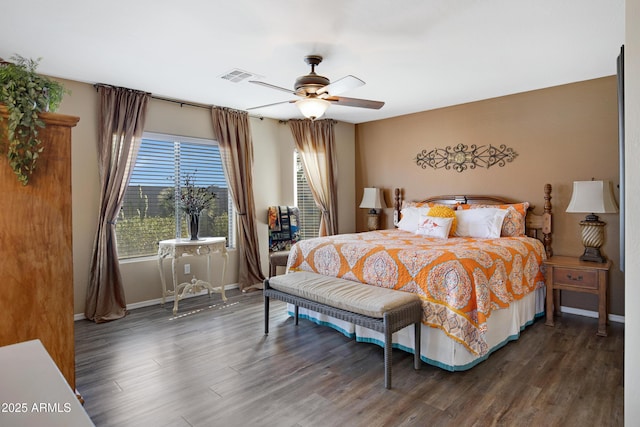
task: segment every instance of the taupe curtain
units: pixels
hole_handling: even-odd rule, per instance
[[[253,148],[247,112],[213,106],[212,113],[214,135],[219,144],[224,171],[229,184],[231,193],[237,214],[237,218],[239,266],[239,288],[243,290],[262,283],[264,279],[261,268],[256,221],[256,212],[253,194]]]
[[[335,151],[335,133],[333,120],[299,120],[295,119],[288,122],[295,141],[296,147],[301,156],[304,167],[304,171],[316,204],[322,212],[319,236],[334,235],[338,233],[337,190],[337,161]]]
[[[126,305],[124,291],[119,266],[115,235],[115,224],[131,174],[140,145],[148,102],[150,94],[128,89],[99,85],[97,89],[99,94],[99,129],[98,142],[99,168],[101,188],[99,219],[91,263],[90,278],[86,296],[85,315],[87,319],[100,323],[120,318],[126,316]]]

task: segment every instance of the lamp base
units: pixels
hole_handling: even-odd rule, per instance
[[[368,225],[368,231],[374,231],[379,229],[379,214],[375,213],[369,213],[368,216],[367,227]]]
[[[606,224],[598,219],[596,215],[592,214],[587,216],[585,220],[580,222],[582,237],[582,242],[585,248],[584,254],[580,258],[581,261],[604,263],[606,259],[600,252],[600,248],[604,242],[604,228]]]
[[[601,254],[599,248],[591,247],[585,247],[585,250],[583,254],[579,259],[582,261],[602,263],[606,263],[606,258]]]

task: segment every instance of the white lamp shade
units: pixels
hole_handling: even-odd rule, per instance
[[[382,195],[382,192],[380,188],[365,188],[362,200],[359,208],[377,209],[386,208],[386,204]]]
[[[323,116],[326,111],[330,105],[330,102],[320,98],[305,98],[294,102],[304,116],[312,120],[315,120]]]
[[[573,184],[573,190],[572,197],[566,212],[573,213],[617,213],[618,209],[609,185],[609,181],[575,181]]]

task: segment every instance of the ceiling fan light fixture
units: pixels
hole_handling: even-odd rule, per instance
[[[315,120],[323,116],[326,111],[329,107],[331,103],[323,99],[311,97],[307,98],[301,99],[295,102],[296,105],[304,116],[312,120]]]

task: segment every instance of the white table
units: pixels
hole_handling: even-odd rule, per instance
[[[198,240],[178,239],[163,240],[159,242],[158,259],[158,265],[163,289],[162,300],[163,306],[167,296],[174,296],[174,302],[173,315],[178,312],[178,303],[188,292],[201,292],[204,288],[208,290],[209,295],[213,292],[217,292],[221,294],[223,301],[227,301],[225,294],[224,280],[228,256],[226,248],[226,237],[206,237]],[[207,281],[194,278],[189,282],[178,283],[176,266],[179,258],[184,255],[197,256],[207,256]],[[223,265],[221,274],[219,287],[214,287],[211,283],[211,257],[214,252],[220,252],[223,259]],[[167,289],[165,276],[163,266],[163,260],[167,257],[172,257],[172,268],[173,290]]]
[[[91,420],[47,351],[39,340],[33,340],[0,347],[0,414],[0,426],[7,427],[21,426],[76,427],[95,426]]]

